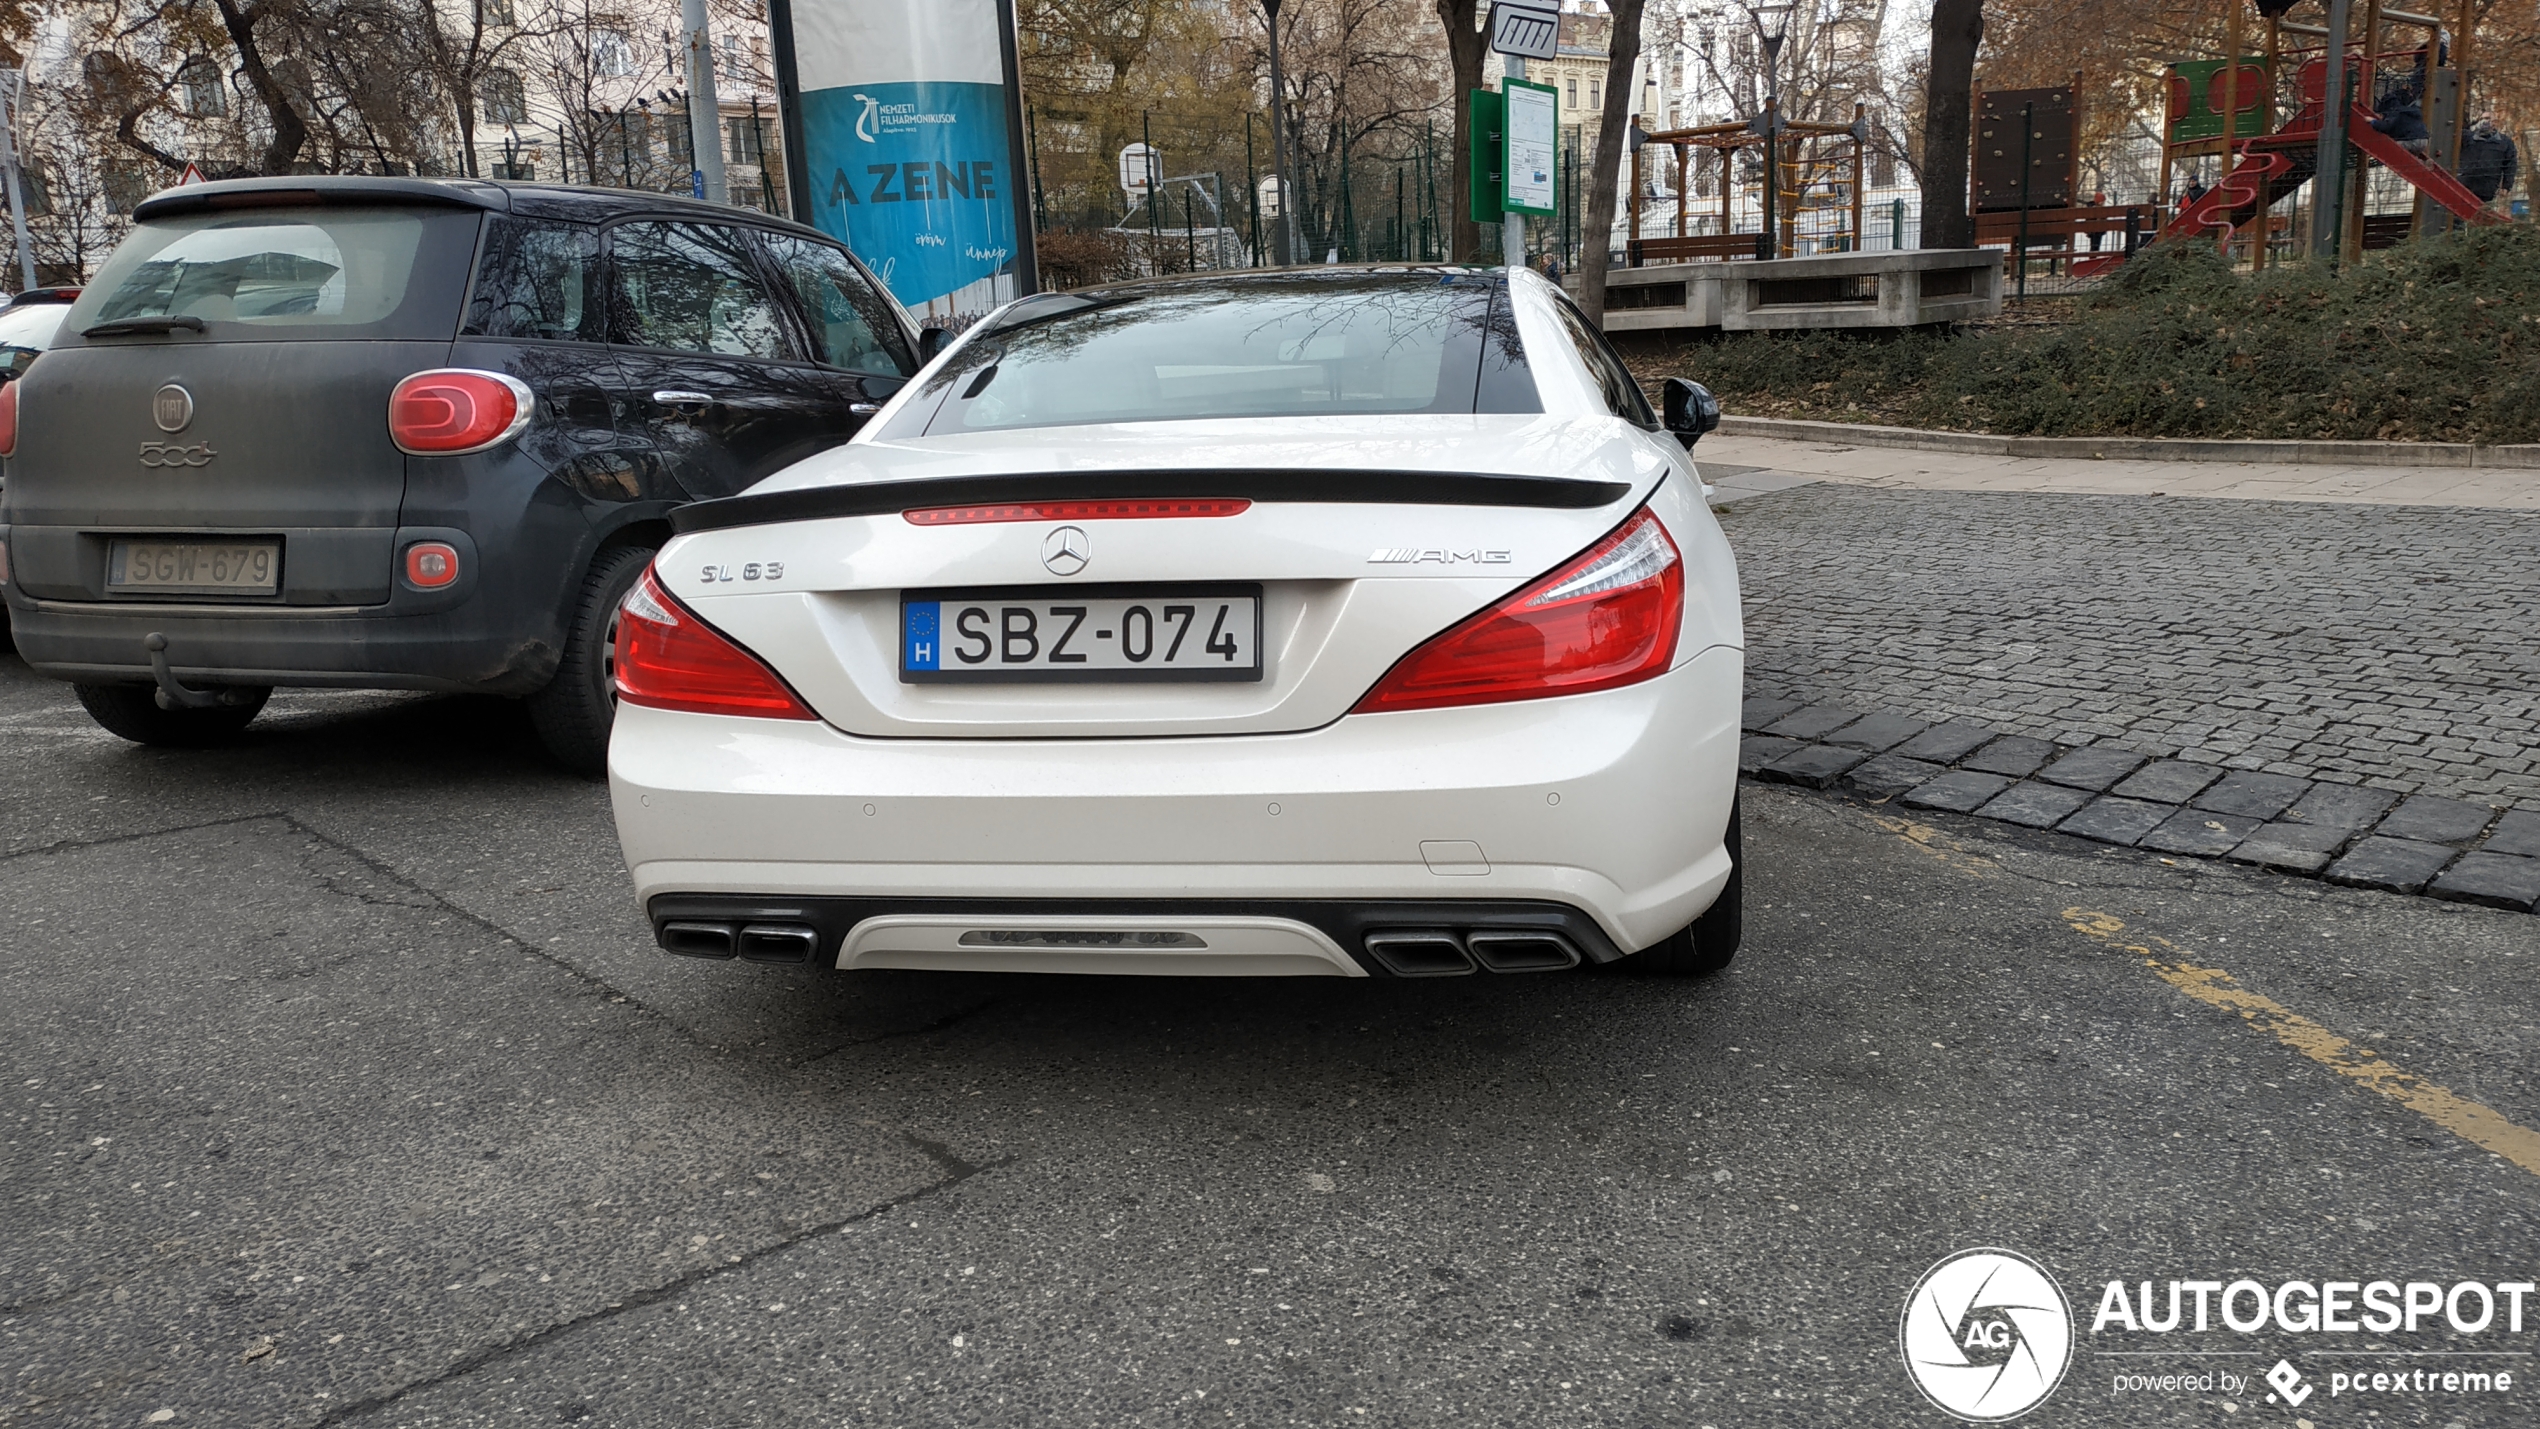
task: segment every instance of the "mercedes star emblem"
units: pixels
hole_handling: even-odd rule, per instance
[[[162,431],[172,434],[182,431],[190,422],[195,412],[194,400],[188,390],[179,384],[171,382],[158,388],[152,399],[152,413],[155,423]]]
[[[1084,570],[1090,559],[1090,542],[1087,533],[1081,528],[1074,526],[1062,526],[1050,532],[1042,546],[1043,563],[1053,574],[1063,577],[1072,576]]]

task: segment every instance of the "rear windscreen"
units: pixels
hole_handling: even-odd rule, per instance
[[[1223,418],[1539,411],[1499,281],[1484,274],[1413,270],[1388,272],[1290,273],[1040,296],[1015,303],[933,375],[881,437],[1080,424]]]
[[[138,224],[73,306],[64,328],[73,333],[124,320],[194,318],[205,324],[205,337],[238,339],[449,337],[456,328],[461,289],[473,251],[479,215],[468,210],[328,206],[185,214]]]

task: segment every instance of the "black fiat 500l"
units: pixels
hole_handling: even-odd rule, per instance
[[[754,214],[651,194],[467,181],[300,177],[212,183],[165,192],[140,205],[135,228],[70,310],[57,346],[21,380],[0,386],[0,570],[20,652],[36,670],[74,683],[91,716],[115,734],[150,744],[199,744],[236,733],[277,686],[423,689],[525,696],[541,738],[565,764],[595,772],[603,762],[614,700],[608,667],[614,611],[685,501],[731,495],[781,467],[847,438],[920,364],[921,332],[854,257],[817,232]]]

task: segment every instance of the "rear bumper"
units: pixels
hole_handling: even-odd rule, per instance
[[[187,685],[369,688],[515,694],[533,691],[551,677],[559,653],[552,640],[524,631],[489,629],[465,610],[413,616],[341,608],[288,613],[267,609],[244,615],[203,607],[117,605],[111,607],[29,600],[12,593],[8,609],[19,653],[41,674],[82,684],[151,683],[152,675],[143,641],[152,631],[167,634],[173,672]]]
[[[558,612],[527,608],[484,580],[484,560],[467,533],[454,528],[410,526],[377,532],[382,564],[391,552],[423,539],[453,544],[461,553],[461,579],[448,589],[427,591],[394,581],[381,603],[325,605],[37,598],[14,582],[5,595],[19,653],[42,674],[82,684],[148,684],[154,679],[144,641],[152,632],[167,635],[172,672],[188,685],[383,688],[510,694],[534,691],[551,676],[559,655]],[[27,531],[0,526],[0,541]]]
[[[1722,841],[1734,792],[1742,670],[1741,652],[1715,646],[1660,678],[1615,691],[1502,705],[1352,717],[1300,734],[1133,740],[877,740],[846,735],[822,723],[726,718],[627,706],[619,712],[609,763],[618,828],[639,897],[653,910],[705,899],[829,901],[824,920],[923,912],[942,903],[953,913],[1193,913],[1202,905],[1286,918],[1339,944],[1360,915],[1327,912],[1393,904],[1529,904],[1576,912],[1596,936],[1578,939],[1589,961],[1648,946],[1684,927],[1715,900],[1731,869]],[[822,957],[839,955],[848,930],[823,921]]]

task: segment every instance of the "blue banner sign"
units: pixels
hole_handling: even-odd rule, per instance
[[[937,318],[975,315],[1027,289],[1018,287],[1019,166],[1013,153],[1009,71],[1000,54],[1000,0],[792,0],[776,17],[792,42],[778,46],[780,71],[790,57],[791,135],[803,218],[847,243],[912,310]]]

